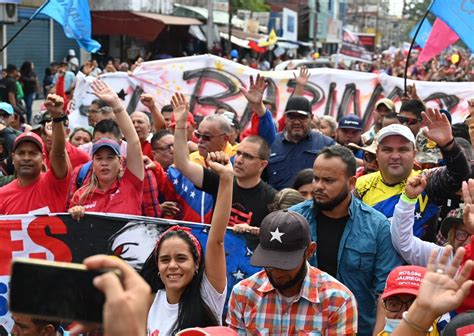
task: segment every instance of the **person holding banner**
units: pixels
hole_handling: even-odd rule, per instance
[[[65,150],[66,136],[63,122],[67,117],[63,110],[64,102],[62,98],[53,94],[48,96],[44,104],[52,118],[52,144],[50,153],[51,169],[44,173],[45,161],[45,147],[41,137],[32,132],[26,132],[17,137],[13,145],[12,157],[17,177],[10,183],[0,189],[0,214],[6,215],[17,214],[25,214],[33,211],[45,213],[56,212],[64,212],[66,208],[66,198],[70,177],[69,159]]]
[[[127,141],[127,159],[125,172],[121,172],[122,162],[119,144],[114,139],[104,138],[94,143],[92,150],[92,176],[72,196],[69,212],[75,219],[84,216],[85,208],[89,211],[118,213],[136,215],[142,215],[142,203],[144,172],[144,166],[139,138],[134,128],[130,117],[125,111],[117,94],[108,86],[100,80],[96,80],[92,85],[94,93],[109,106],[113,109],[117,122]]]
[[[220,325],[226,298],[227,287],[224,239],[231,206],[231,198],[233,186],[233,168],[227,155],[223,152],[209,153],[205,163],[219,175],[220,181],[216,202],[206,246],[205,254],[197,238],[186,227],[174,226],[165,231],[156,244],[155,250],[144,265],[142,274],[156,293],[153,303],[148,315],[148,333],[152,335],[170,335],[186,328]]]

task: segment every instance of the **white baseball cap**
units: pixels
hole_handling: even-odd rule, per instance
[[[389,136],[396,135],[402,136],[403,137],[409,141],[414,145],[416,144],[415,138],[413,134],[409,128],[407,126],[399,124],[392,124],[383,128],[378,132],[377,136],[377,140],[379,144],[383,141],[383,139]]]

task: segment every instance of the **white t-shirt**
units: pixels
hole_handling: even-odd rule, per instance
[[[173,304],[168,303],[165,290],[159,290],[156,294],[152,305],[148,314],[147,325],[147,335],[154,336],[170,335],[173,327],[178,317],[179,303]],[[227,291],[227,286],[222,293],[219,293],[210,283],[206,275],[204,274],[200,290],[203,300],[215,315],[220,326],[222,323],[222,317]]]

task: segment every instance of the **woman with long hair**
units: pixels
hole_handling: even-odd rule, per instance
[[[123,169],[123,159],[120,154],[120,145],[113,139],[103,138],[94,143],[92,149],[92,162],[88,168],[91,172],[81,185],[73,194],[69,203],[72,207],[68,211],[75,218],[83,217],[86,209],[89,211],[118,213],[136,215],[142,215],[142,201],[144,170],[140,141],[129,116],[123,107],[119,98],[113,90],[100,80],[96,80],[92,85],[95,95],[112,108],[119,126],[127,141],[127,157],[125,169]],[[81,173],[82,166],[77,168],[72,181],[77,181],[74,177]]]
[[[38,79],[37,75],[34,70],[34,63],[30,61],[25,61],[20,68],[20,82],[22,86],[24,93],[24,98],[26,109],[27,123],[31,124],[32,113],[32,109],[33,101],[37,92],[39,92],[39,86]]]
[[[216,203],[206,245],[205,253],[198,239],[192,234],[190,228],[174,226],[165,231],[158,240],[154,251],[143,267],[142,275],[150,284],[155,295],[153,303],[148,315],[148,334],[172,335],[183,329],[194,327],[202,327],[220,325],[226,297],[226,264],[224,246],[224,238],[230,214],[233,184],[233,170],[228,157],[222,152],[208,154],[206,161],[209,167],[219,174],[220,180]],[[174,112],[177,118],[177,127],[185,127],[186,113],[181,103],[187,104],[174,96]]]

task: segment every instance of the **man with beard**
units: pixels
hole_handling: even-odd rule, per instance
[[[313,184],[313,199],[294,206],[289,209],[304,216],[310,224],[312,239],[318,246],[316,257],[310,260],[311,265],[317,267],[335,277],[345,285],[354,293],[358,303],[359,311],[359,335],[372,335],[377,313],[377,298],[384,290],[386,278],[391,270],[402,263],[391,242],[389,222],[385,216],[368,206],[351,194],[355,184],[356,163],[352,152],[344,146],[336,145],[322,150],[314,163],[313,170],[314,177]],[[383,308],[380,304],[379,311],[383,315]]]
[[[332,335],[353,335],[357,333],[357,305],[353,293],[332,276],[308,264],[307,260],[312,256],[316,248],[316,243],[311,241],[310,227],[304,217],[294,212],[283,210],[271,213],[262,220],[260,231],[259,244],[252,256],[251,262],[253,266],[261,267],[265,269],[234,285],[229,301],[229,308],[226,323],[241,334],[287,335],[305,334]]]

